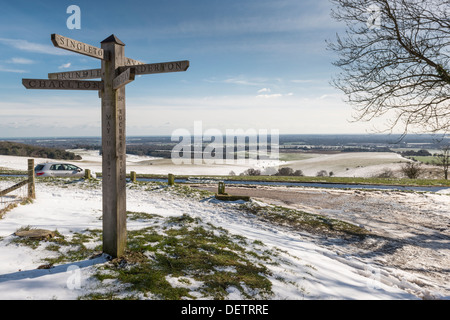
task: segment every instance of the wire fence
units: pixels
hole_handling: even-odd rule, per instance
[[[35,184],[34,163],[34,159],[28,159],[28,175],[27,179],[17,182],[17,179],[9,179],[0,181],[0,217],[5,212],[14,207],[20,203],[28,199],[35,199]]]

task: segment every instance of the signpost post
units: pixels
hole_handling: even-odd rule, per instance
[[[126,245],[127,234],[126,227],[126,146],[125,91],[126,85],[135,79],[135,75],[186,71],[189,67],[189,60],[149,64],[125,57],[124,52],[124,44],[116,36],[112,35],[101,42],[101,49],[57,34],[52,34],[51,39],[55,47],[96,58],[101,60],[101,69],[82,70],[48,74],[48,79],[22,79],[23,86],[28,89],[92,90],[97,90],[102,101],[101,105],[102,129],[102,187],[103,209],[103,251],[113,257],[118,257],[123,255]],[[95,79],[101,77],[101,81],[88,81],[79,79]]]

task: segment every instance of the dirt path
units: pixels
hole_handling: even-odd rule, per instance
[[[226,192],[235,195],[244,195],[276,205],[280,205],[343,220],[362,226],[375,235],[357,243],[350,243],[328,242],[324,245],[331,246],[339,255],[351,255],[372,264],[394,269],[399,282],[404,278],[413,275],[415,279],[407,279],[420,287],[430,291],[430,295],[423,298],[435,298],[440,296],[432,293],[438,291],[443,296],[450,297],[450,195],[444,195],[429,193],[413,193],[390,191],[371,191],[301,188],[256,186],[248,187],[232,187],[226,186]],[[218,187],[204,185],[196,187],[203,189],[216,192]]]

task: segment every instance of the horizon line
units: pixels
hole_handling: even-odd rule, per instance
[[[301,136],[326,136],[324,135],[333,136],[362,136],[360,135],[367,136],[417,136],[445,136],[448,134],[442,133],[409,133],[405,134],[401,133],[369,133],[364,133],[280,133],[279,136],[290,136],[294,135]],[[16,136],[12,137],[0,137],[0,142],[9,139],[71,139],[84,139],[82,138],[100,139],[103,137],[99,136],[22,136],[24,137]],[[125,138],[158,137],[171,137],[171,134],[151,134],[147,135],[129,135]]]

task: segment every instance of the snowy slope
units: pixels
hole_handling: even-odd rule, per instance
[[[270,250],[281,252],[280,264],[267,266],[272,271],[273,299],[391,299],[450,298],[447,292],[431,292],[420,285],[416,276],[405,271],[386,267],[372,261],[360,259],[355,255],[347,255],[345,250],[340,250],[307,234],[269,225],[247,215],[237,214],[233,203],[224,203],[211,199],[200,201],[178,196],[165,189],[149,193],[146,188],[129,185],[127,192],[127,210],[157,214],[164,217],[187,215],[200,218],[202,222],[227,229],[230,233],[246,237],[249,241],[258,240]],[[67,238],[85,230],[101,229],[102,196],[100,183],[85,185],[82,181],[71,184],[63,184],[55,182],[45,183],[38,179],[36,188],[37,198],[32,204],[20,205],[7,213],[0,221],[0,299],[75,299],[92,291],[98,284],[91,276],[99,266],[107,262],[106,256],[70,264],[62,264],[50,269],[37,269],[51,253],[42,246],[35,249],[13,243],[15,231],[26,226],[58,231]],[[430,214],[450,215],[448,207],[450,197],[444,195],[429,195],[416,203]],[[157,173],[154,168],[172,173],[173,165],[148,165],[153,159],[130,156],[127,160],[127,171],[135,170],[139,173]],[[0,156],[0,167],[26,171],[27,161],[22,157]],[[96,152],[85,152],[79,166],[101,171],[101,159]],[[407,199],[414,205],[414,195],[386,195],[383,201],[394,201],[400,205]],[[128,221],[127,230],[136,230],[146,227],[145,223],[137,221]],[[0,190],[12,185],[13,181],[0,179]],[[240,293],[230,289],[229,299],[241,299]],[[214,168],[208,168],[217,174],[227,174],[232,168],[228,167],[220,173]],[[448,283],[441,284],[428,286],[434,288],[448,287]],[[184,173],[190,168],[182,167],[180,172]],[[279,282],[276,278],[285,278],[286,282]],[[47,159],[35,159],[37,164]],[[383,226],[384,220],[378,220]]]
[[[410,293],[421,289],[409,283],[398,283],[385,271],[351,258],[343,258],[325,247],[312,242],[310,237],[279,228],[272,228],[254,219],[235,214],[231,203],[219,203],[214,200],[202,201],[184,199],[182,201],[169,192],[154,192],[150,194],[142,189],[130,188],[127,192],[128,210],[158,214],[164,216],[180,216],[184,214],[199,218],[204,222],[225,228],[232,233],[241,235],[251,240],[259,240],[270,249],[276,247],[287,252],[284,264],[270,267],[275,274],[273,278],[278,274],[296,285],[290,285],[273,281],[274,299],[414,299],[418,297]],[[72,264],[63,264],[50,269],[36,270],[49,251],[12,244],[13,234],[17,229],[26,226],[55,230],[66,236],[88,229],[101,229],[101,186],[84,188],[83,182],[63,186],[53,183],[37,183],[37,199],[31,204],[18,206],[8,213],[0,222],[0,299],[75,299],[80,295],[88,293],[95,284],[90,276],[95,270],[95,266],[106,262],[105,256]],[[130,230],[142,228],[139,222],[130,221],[126,227]],[[243,298],[230,291],[230,300]],[[78,286],[72,285],[73,279],[81,279]]]

